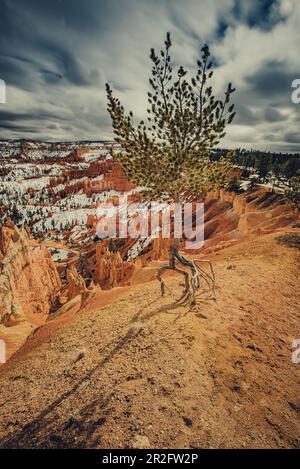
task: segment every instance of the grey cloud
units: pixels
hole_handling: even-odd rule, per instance
[[[285,120],[285,116],[283,115],[281,111],[273,107],[268,107],[265,111],[264,115],[265,119],[269,122],[277,122]]]
[[[239,95],[237,94],[233,99],[235,102],[235,109],[237,113],[238,118],[238,122],[239,124],[248,125],[252,125],[259,120],[259,117],[257,113],[252,110],[250,105],[244,103],[239,100]]]
[[[217,45],[232,40],[233,44],[227,53],[220,47],[220,54],[213,60],[217,66],[215,74],[220,75],[225,84],[230,81],[239,83],[233,100],[236,104],[237,116],[226,138],[226,144],[234,146],[245,145],[267,148],[295,147],[299,110],[290,100],[290,81],[294,76],[298,65],[282,53],[278,59],[278,50],[271,50],[267,58],[257,59],[265,42],[263,34],[277,34],[277,26],[288,22],[289,18],[280,16],[279,10],[274,11],[275,0],[161,0],[63,0],[1,0],[0,33],[0,77],[7,81],[9,98],[6,105],[0,108],[0,137],[24,137],[32,133],[41,138],[54,139],[97,139],[112,137],[111,124],[106,109],[104,82],[109,81],[125,106],[133,110],[138,118],[143,118],[146,107],[145,98],[148,85],[148,74],[151,68],[148,54],[150,47],[162,44],[165,32],[170,30],[173,38],[173,55],[175,60],[188,66],[194,64],[204,40]],[[234,55],[240,46],[246,54],[248,44],[254,45],[248,58],[252,65],[250,72],[244,69],[245,55]],[[245,34],[242,43],[237,34],[241,27]],[[298,32],[291,29],[292,39],[296,42]],[[224,69],[221,64],[231,63],[229,71]]]
[[[7,86],[14,86],[25,90],[30,91],[35,89],[35,85],[34,81],[29,79],[33,65],[28,62],[19,60],[19,59],[12,56],[5,55],[0,55],[0,71],[1,77],[7,84]]]
[[[3,123],[3,121],[13,122],[18,121],[26,121],[35,119],[40,120],[47,120],[51,119],[62,120],[66,120],[66,117],[52,113],[42,112],[43,111],[34,113],[36,114],[28,113],[15,113],[10,111],[0,110],[0,116],[1,126]]]
[[[300,132],[288,132],[284,135],[284,139],[286,143],[287,142],[295,144],[300,144]]]
[[[27,134],[28,133],[37,133],[37,135],[40,131],[40,127],[35,127],[32,125],[28,126],[23,124],[16,124],[9,122],[1,122],[1,127],[5,129],[9,130],[13,132],[23,132]]]
[[[281,62],[272,61],[264,64],[262,68],[255,71],[252,75],[247,77],[247,81],[250,87],[250,89],[258,95],[266,97],[276,97],[285,95],[290,97],[291,93],[291,84],[295,77],[294,73],[287,70],[286,64]]]

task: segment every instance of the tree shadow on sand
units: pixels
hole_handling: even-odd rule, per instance
[[[111,394],[105,398],[98,398],[90,403],[80,411],[80,417],[70,415],[64,422],[58,423],[57,413],[59,407],[62,403],[76,394],[84,384],[88,384],[97,371],[103,368],[131,342],[138,337],[150,319],[161,314],[175,314],[174,323],[195,309],[186,301],[167,303],[155,309],[153,307],[162,297],[158,295],[153,301],[145,305],[135,314],[125,335],[116,339],[99,351],[100,354],[110,349],[98,363],[84,374],[71,388],[62,394],[50,404],[31,421],[22,428],[0,439],[0,448],[88,448],[97,447],[101,442],[98,437],[93,437],[94,432],[105,423],[107,411],[106,409],[111,399]]]

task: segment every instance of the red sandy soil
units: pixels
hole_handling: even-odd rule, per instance
[[[246,240],[213,254],[213,260],[217,277],[217,302],[212,301],[204,288],[198,296],[196,307],[175,305],[173,297],[181,295],[180,277],[166,276],[167,294],[161,299],[158,282],[153,280],[154,266],[138,273],[133,286],[95,294],[88,306],[79,313],[66,312],[54,317],[34,334],[9,362],[1,368],[0,427],[0,448],[124,448],[137,447],[170,448],[300,448],[300,433],[299,366],[292,363],[291,340],[300,338],[299,317],[300,286],[299,281],[299,250],[277,240],[283,233],[274,233]]]

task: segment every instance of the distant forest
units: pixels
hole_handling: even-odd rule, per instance
[[[265,152],[257,150],[237,149],[234,152],[234,159],[233,161],[235,165],[246,169],[253,169],[258,175],[263,182],[269,173],[273,173],[278,177],[284,178],[288,180],[296,176],[300,176],[300,154],[281,153]],[[228,149],[218,149],[214,151],[212,158],[213,160],[218,159],[223,155],[227,153]]]

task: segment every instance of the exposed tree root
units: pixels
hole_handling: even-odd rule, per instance
[[[184,289],[182,295],[177,301],[179,302],[187,300],[193,305],[195,304],[195,292],[200,289],[203,280],[205,282],[214,295],[210,298],[216,300],[215,283],[215,276],[212,264],[209,260],[203,259],[196,259],[190,260],[180,254],[177,248],[174,248],[171,253],[169,263],[164,264],[158,269],[157,278],[160,282],[162,297],[165,293],[165,284],[162,278],[163,273],[168,270],[171,270],[180,273],[184,278]],[[209,273],[204,270],[204,268],[199,265],[200,263],[209,265],[210,271]],[[187,268],[188,270],[176,266],[176,261],[182,266]]]

